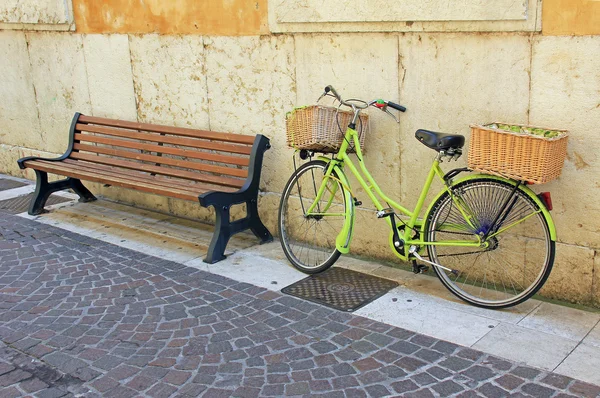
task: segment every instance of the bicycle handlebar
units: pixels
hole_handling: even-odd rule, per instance
[[[342,104],[349,107],[363,109],[367,108],[368,106],[375,105],[383,111],[386,111],[386,107],[388,106],[392,108],[401,112],[405,112],[407,109],[403,106],[390,101],[380,100],[374,100],[370,102],[362,101],[366,105],[364,107],[344,101],[334,88],[330,85],[325,87],[323,95],[331,95],[335,98]],[[384,106],[378,106],[383,102]]]
[[[387,101],[387,105],[401,112],[405,112],[407,110],[406,107],[403,106],[392,102],[391,101]]]

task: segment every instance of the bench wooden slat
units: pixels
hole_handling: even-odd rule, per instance
[[[145,150],[146,151],[166,154],[191,158],[210,161],[234,165],[245,166],[249,166],[249,157],[245,156],[239,156],[225,155],[173,147],[154,144],[149,144],[136,141],[130,141],[118,139],[114,139],[96,135],[77,133],[75,135],[75,141],[96,143],[121,147],[125,148]]]
[[[133,122],[111,119],[87,116],[81,115],[78,122],[107,126],[155,132],[190,137],[245,144],[253,145],[254,140],[254,136],[248,136],[239,134],[221,133],[217,132],[194,129],[152,124]]]
[[[247,177],[247,170],[229,167],[219,166],[176,159],[168,157],[145,154],[111,148],[75,143],[73,149],[80,151],[95,153],[113,156],[120,158],[132,159],[149,162],[162,165],[167,165],[201,171],[239,177],[243,178]]]
[[[213,184],[240,188],[244,185],[244,180],[217,176],[207,174],[157,166],[122,160],[103,156],[86,154],[77,152],[72,152],[70,158],[75,159],[84,160],[96,163],[118,166],[123,168],[157,174],[164,175],[197,181],[213,183]]]
[[[136,180],[158,185],[165,187],[173,187],[196,194],[203,192],[215,191],[234,192],[237,188],[212,185],[204,183],[155,175],[151,175],[146,173],[129,170],[125,171],[122,169],[106,165],[71,159],[66,159],[62,162],[69,164],[87,171],[94,172],[100,175],[117,176],[126,179],[134,176]]]
[[[251,151],[251,146],[226,143],[218,143],[196,139],[166,136],[150,133],[140,133],[127,130],[81,124],[77,124],[76,129],[80,131],[86,131],[132,139],[137,139],[143,141],[147,141],[185,146],[203,149],[213,150],[241,154],[250,155]]]
[[[114,176],[100,176],[96,173],[79,169],[56,162],[51,162],[39,160],[26,161],[27,166],[43,171],[67,176],[79,179],[102,183],[109,183],[111,185],[134,189],[142,191],[181,199],[194,201],[198,199],[198,194],[194,194],[186,191],[172,188],[165,188],[154,184],[150,184],[134,179],[126,179]]]

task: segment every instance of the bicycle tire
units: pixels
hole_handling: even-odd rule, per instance
[[[490,245],[486,248],[462,247],[428,245],[428,253],[431,261],[457,271],[455,274],[434,266],[434,271],[444,286],[457,297],[475,306],[493,309],[507,308],[521,303],[533,296],[545,283],[552,269],[555,255],[555,243],[550,236],[549,222],[537,204],[522,187],[515,191],[513,206],[497,229],[498,235],[488,239]],[[471,226],[464,218],[448,191],[436,200],[426,218],[425,232],[427,241],[434,242],[442,240],[472,240],[477,235],[488,233],[496,216],[514,189],[514,185],[505,180],[484,177],[460,182],[451,188],[471,219]]]
[[[283,191],[279,207],[278,224],[279,236],[283,251],[290,262],[294,267],[307,274],[313,274],[321,272],[332,266],[342,254],[335,247],[336,238],[342,228],[345,217],[323,216],[321,218],[306,216],[306,209],[313,203],[322,181],[322,177],[327,169],[327,163],[320,160],[314,160],[303,165],[294,172],[288,181]],[[323,206],[330,198],[332,201],[327,212],[334,206],[334,211],[345,214],[346,204],[344,189],[337,176],[333,171],[331,182],[332,189],[328,190],[327,195],[336,195],[328,197],[324,194],[317,206]],[[331,193],[336,186],[335,193]]]

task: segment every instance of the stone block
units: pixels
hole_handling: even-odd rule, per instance
[[[33,83],[35,87],[42,137],[41,142],[33,148],[62,154],[66,151],[69,138],[69,129],[74,113],[79,112],[86,114],[91,114],[91,107],[88,87],[82,36],[74,34],[46,32],[42,33],[27,33],[32,71]]]
[[[600,177],[596,171],[600,165],[600,157],[597,150],[600,144],[600,139],[594,126],[600,125],[600,59],[588,55],[600,52],[600,36],[588,36],[584,37],[539,37],[534,42],[532,60],[531,108],[530,124],[567,129],[570,133],[567,151],[567,157],[561,177],[550,183],[535,189],[539,191],[551,191],[554,208],[552,213],[556,226],[559,242],[595,247],[600,245]]]
[[[501,121],[517,123],[527,121],[529,82],[530,44],[528,37],[515,35],[432,34],[407,34],[400,38],[400,102],[409,109],[401,119],[401,139],[402,144],[401,165],[402,199],[411,207],[415,205],[435,152],[421,144],[414,137],[415,131],[420,128],[447,133],[457,133],[465,135],[467,140],[463,157],[457,162],[441,164],[444,170],[465,166],[471,124]],[[436,192],[441,188],[438,182],[431,191]]]
[[[59,154],[40,151],[17,146],[0,144],[0,170],[4,173],[19,177],[26,178],[33,180],[35,179],[35,172],[31,169],[20,170],[16,161],[22,157],[31,156],[49,157],[52,158],[60,156]]]
[[[21,32],[0,31],[0,68],[3,72],[3,82],[0,86],[0,96],[2,100],[2,106],[0,106],[0,123],[3,127],[0,131],[0,143],[35,148],[43,148],[35,91],[32,81],[32,72],[29,57],[27,40],[25,34]]]
[[[513,2],[509,0],[499,0],[492,4],[477,2],[468,2],[459,7],[442,0],[434,0],[423,3],[403,0],[390,3],[378,0],[358,5],[350,0],[335,1],[331,0],[281,0],[273,2],[277,22],[315,23],[338,22],[379,22],[402,21],[463,21],[520,20],[527,19],[527,2]]]
[[[541,31],[541,0],[528,0],[508,6],[499,2],[493,5],[474,2],[450,10],[447,2],[432,1],[417,3],[409,1],[398,1],[393,4],[387,3],[383,6],[376,1],[347,6],[343,3],[336,3],[332,1],[320,2],[300,2],[296,0],[269,0],[269,29],[273,32],[435,32],[496,32]],[[498,12],[494,11],[495,7],[500,7],[502,11]],[[511,13],[511,17],[503,11]]]
[[[137,114],[129,49],[128,35],[94,35],[83,36],[83,46],[85,57],[92,112],[94,116],[105,117],[137,121]]]
[[[214,37],[205,39],[206,73],[209,94],[210,124],[211,130],[239,133],[251,135],[262,134],[271,139],[272,148],[266,152],[261,179],[261,189],[280,193],[293,170],[292,159],[293,151],[286,147],[285,114],[295,106],[296,94],[294,39],[290,36],[261,36],[259,37]]]
[[[556,255],[554,265],[551,273],[548,279],[540,291],[540,294],[545,297],[563,300],[583,304],[590,304],[592,300],[592,287],[594,263],[594,251],[585,247],[556,243]]]
[[[203,129],[209,129],[208,104],[205,61],[203,42],[203,38],[199,36],[167,36],[151,34],[152,35],[130,36],[130,48],[135,92],[138,110],[138,118],[140,122],[147,122]]]
[[[71,20],[70,6],[70,1],[56,0],[5,0],[0,5],[0,22],[28,24],[64,24]]]
[[[398,102],[398,56],[397,36],[389,35],[339,35],[335,34],[330,36],[310,35],[296,37],[297,106],[314,104],[327,85],[332,84],[344,99],[357,98],[368,100],[379,98]],[[369,131],[365,141],[365,163],[372,175],[389,197],[397,199],[400,192],[400,151],[401,141],[398,125],[388,116],[373,108],[368,111],[370,120]],[[362,230],[375,228],[382,233],[355,234],[356,242],[352,247],[354,253],[361,253],[368,248],[377,253],[385,252],[387,244],[387,233],[384,228],[379,229],[377,219],[373,216]],[[364,208],[373,208],[367,195],[359,184],[346,168],[352,191],[364,204]],[[353,156],[354,163],[358,169],[358,160]],[[364,244],[358,243],[361,238],[367,239]],[[322,104],[328,105],[332,102],[327,99]],[[369,246],[376,241],[375,246]]]

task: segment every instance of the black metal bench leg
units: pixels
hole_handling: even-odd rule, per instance
[[[252,232],[261,240],[261,244],[273,241],[273,237],[270,232],[265,226],[262,222],[259,216],[256,199],[252,199],[252,200],[246,203],[247,209],[247,213],[249,221],[249,226]]]
[[[230,222],[230,210],[228,206],[219,207],[215,206],[216,214],[216,225],[207,255],[203,261],[210,264],[213,264],[226,258],[224,252],[228,242],[232,234]]]
[[[44,208],[46,202],[49,196],[52,192],[49,185],[47,173],[39,170],[34,170],[36,174],[36,187],[33,198],[31,200],[28,212],[29,215],[38,215],[47,212]]]
[[[34,170],[36,174],[36,188],[31,202],[29,207],[28,214],[33,215],[39,215],[47,212],[44,207],[49,196],[55,192],[67,189],[71,189],[80,196],[80,202],[87,202],[96,200],[95,196],[77,179],[69,178],[53,182],[48,182],[48,176],[46,171]]]
[[[79,179],[70,178],[66,179],[71,182],[71,189],[80,197],[79,202],[89,202],[97,200],[97,198],[83,185]]]

